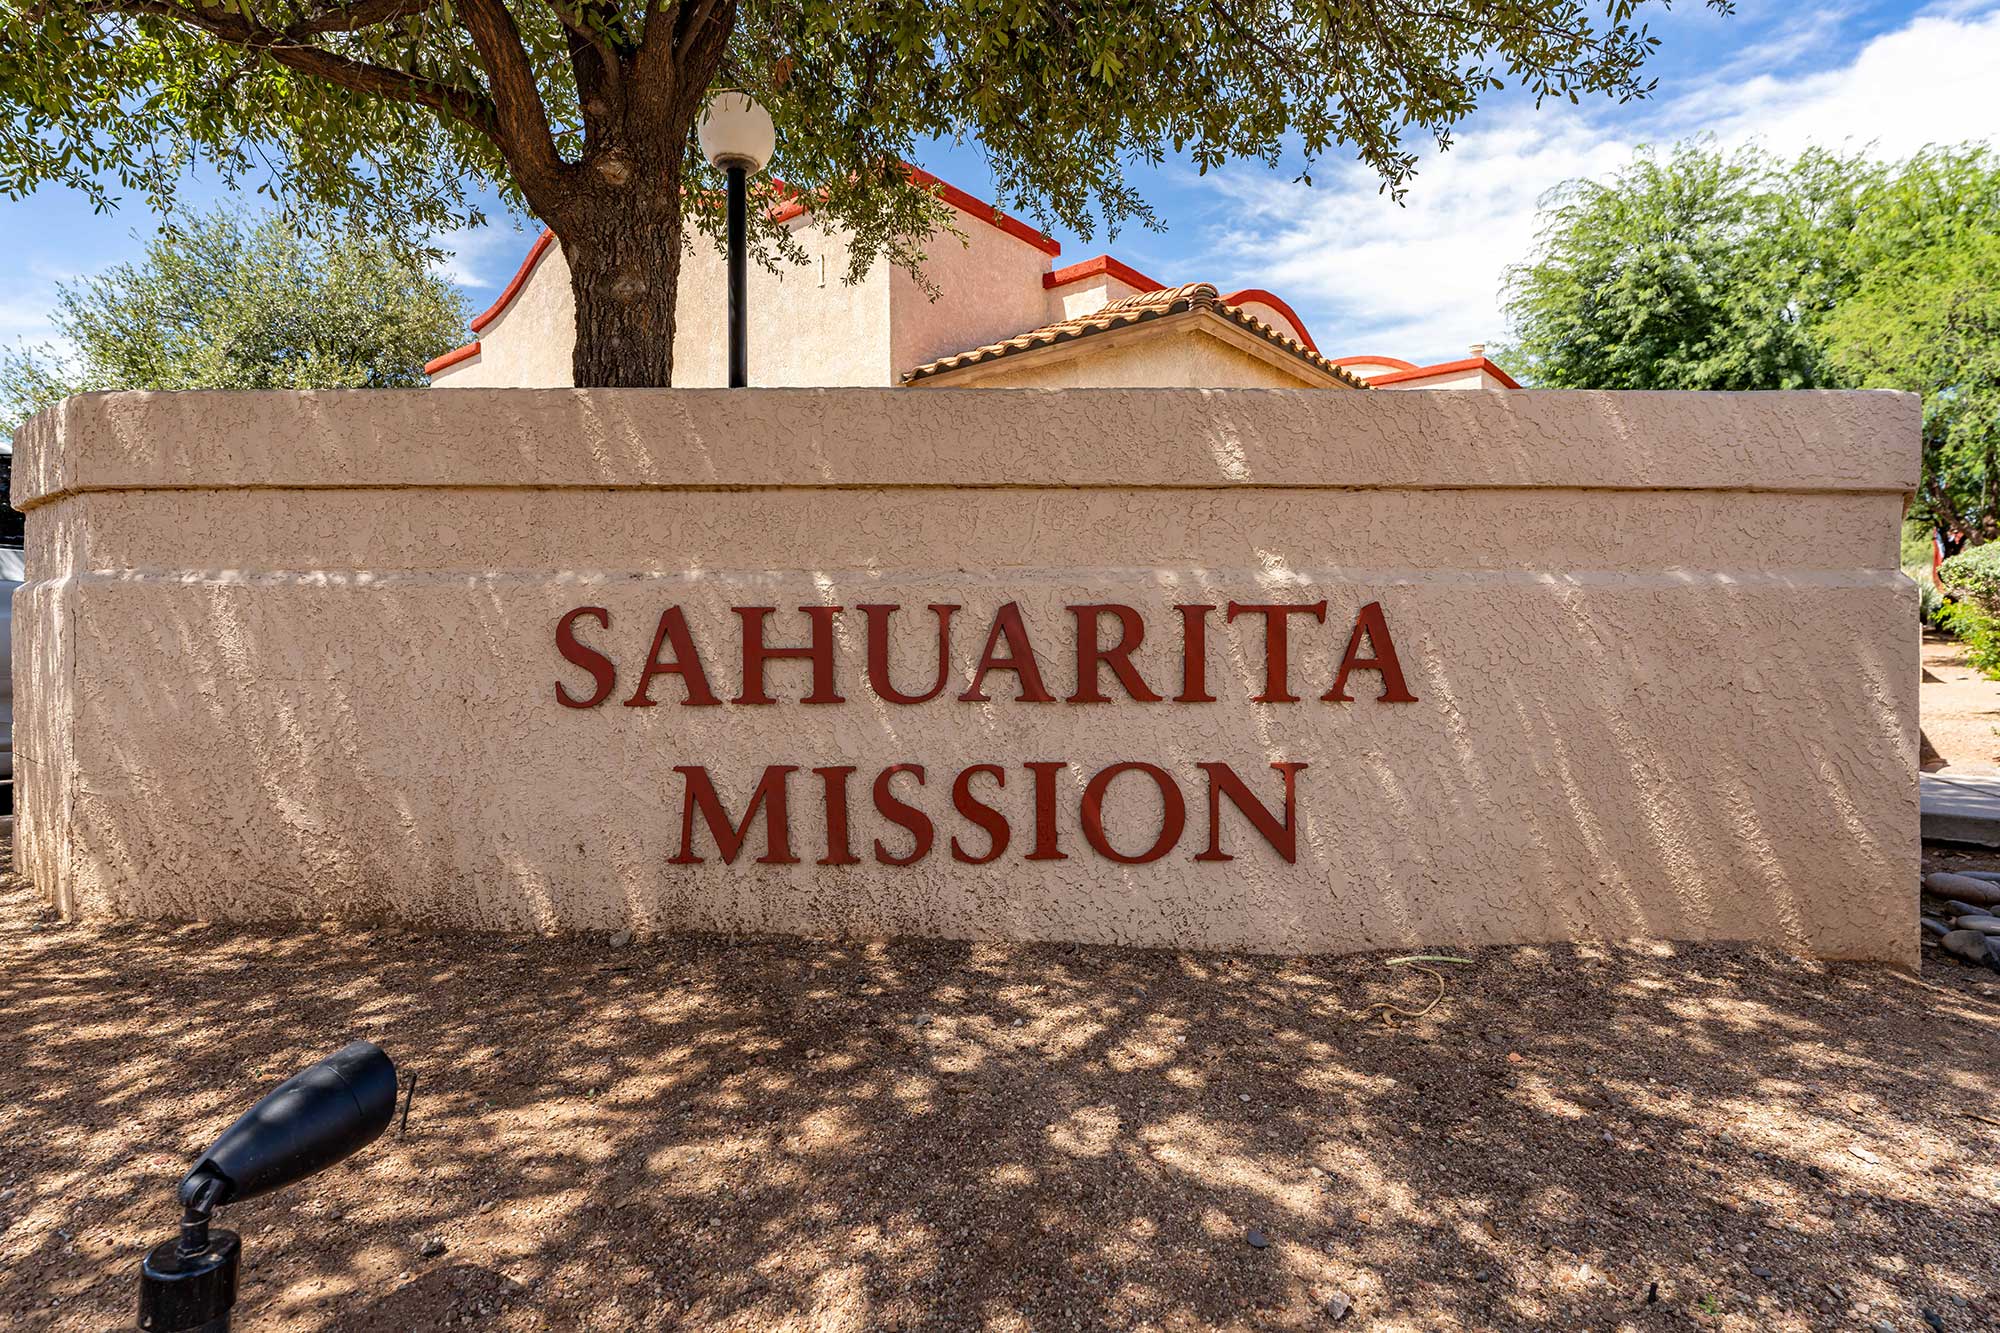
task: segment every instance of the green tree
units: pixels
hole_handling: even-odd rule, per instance
[[[1509,273],[1508,310],[1516,341],[1505,354],[1529,381],[1549,387],[1635,389],[1903,388],[1925,396],[1925,480],[1917,514],[1976,536],[1999,536],[1993,381],[1996,344],[1993,237],[2000,232],[2000,156],[1984,146],[1930,147],[1897,164],[1811,151],[1789,164],[1752,148],[1729,154],[1698,142],[1681,144],[1664,157],[1647,149],[1608,181],[1572,181],[1549,195],[1535,252]]]
[[[1536,385],[1564,388],[1653,389],[1766,389],[1819,387],[1825,380],[1812,326],[1845,285],[1843,247],[1832,239],[1851,226],[1857,201],[1876,170],[1862,161],[1812,153],[1791,169],[1757,149],[1727,154],[1700,143],[1682,143],[1664,157],[1645,149],[1608,181],[1570,181],[1543,199],[1543,222],[1534,256],[1509,271],[1506,304],[1515,339],[1507,354]]]
[[[347,233],[303,238],[274,214],[253,218],[218,210],[152,238],[142,259],[60,288],[52,323],[69,350],[21,347],[0,355],[0,429],[10,434],[25,416],[72,393],[108,389],[271,389],[422,386],[424,360],[460,338],[466,313],[452,286],[392,245]]]
[[[578,318],[573,367],[579,385],[667,385],[685,218],[715,230],[717,177],[700,159],[691,130],[709,93],[724,85],[752,91],[772,112],[780,134],[774,171],[855,236],[855,274],[882,257],[911,266],[945,211],[901,166],[924,138],[978,139],[1002,193],[1041,222],[1082,231],[1150,215],[1120,165],[1185,152],[1203,171],[1235,156],[1274,162],[1294,148],[1310,163],[1344,142],[1397,192],[1413,172],[1412,137],[1444,142],[1484,95],[1510,82],[1540,97],[1643,96],[1654,40],[1633,16],[1648,0],[1466,0],[1275,5],[1232,0],[542,0],[0,0],[0,194],[60,181],[106,198],[114,186],[139,191],[164,207],[191,153],[233,180],[259,175],[296,210],[354,211],[393,234],[465,216],[471,187],[488,182],[554,229],[570,268]],[[783,238],[764,222],[763,244],[783,250]]]
[[[1938,524],[1983,542],[2000,536],[2000,316],[2000,229],[1951,235],[1870,269],[1826,322],[1827,359],[1841,381],[1854,387],[1903,389],[1923,395],[1924,464],[1919,507]],[[1987,225],[2000,228],[2000,214],[1988,214]]]

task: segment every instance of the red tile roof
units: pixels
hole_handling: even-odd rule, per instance
[[[1065,319],[1006,339],[918,365],[901,377],[908,384],[980,364],[1175,315],[1196,312],[1211,314],[1252,332],[1279,348],[1350,388],[1368,388],[1367,382],[1347,372],[1297,339],[1280,332],[1222,299],[1212,284],[1199,283],[1141,293],[1113,301],[1092,314]]]

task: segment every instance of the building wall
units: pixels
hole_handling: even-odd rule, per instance
[[[510,387],[537,388],[567,386],[573,382],[571,361],[574,342],[575,312],[568,268],[558,243],[550,243],[519,292],[500,315],[478,332],[479,354],[431,375],[435,388]]]
[[[1044,353],[1004,358],[984,367],[954,374],[945,381],[952,387],[1013,388],[1287,388],[1322,387],[1323,381],[1298,374],[1225,343],[1197,329],[1176,333],[1161,333],[1142,327],[1142,336],[1123,340],[1103,333]]]
[[[914,366],[1025,332],[1049,322],[1049,292],[1042,286],[1041,275],[1049,270],[1049,254],[1007,232],[962,214],[955,218],[964,240],[941,231],[927,241],[924,271],[940,294],[932,301],[913,275],[902,269],[888,270],[894,375],[881,382],[893,383]]]
[[[792,235],[809,257],[803,266],[781,264],[774,272],[753,263],[747,272],[750,384],[757,386],[882,386],[894,382],[890,351],[892,279],[879,263],[852,286],[845,281],[850,253],[846,232],[820,229],[806,216],[788,225]],[[675,384],[686,387],[720,387],[727,384],[727,304],[726,265],[721,251],[704,236],[697,238],[684,265],[677,309]]]
[[[1275,307],[1259,301],[1245,301],[1240,304],[1239,308],[1281,334],[1303,341],[1302,332],[1292,318]]]
[[[824,231],[803,218],[789,225],[793,236],[807,255],[804,265],[780,264],[775,270],[753,263],[748,271],[750,382],[762,386],[879,386],[891,383],[889,277],[879,265],[855,284],[845,283],[849,252],[846,233]],[[479,334],[480,354],[433,375],[434,388],[560,387],[572,384],[575,309],[568,268],[558,242],[549,247],[515,301]],[[710,239],[697,234],[684,257],[676,305],[675,384],[684,387],[720,387],[727,383],[726,264]],[[811,337],[799,337],[801,327],[812,329]]]
[[[1505,387],[1480,370],[1475,369],[1417,380],[1383,384],[1376,387],[1383,391],[1416,390],[1443,390],[1498,389]]]
[[[1112,301],[1139,294],[1140,289],[1105,272],[1075,280],[1047,291],[1048,303],[1041,323],[1052,323],[1093,314]]]
[[[1918,474],[1918,402],[1893,394],[1427,394],[1113,389],[1088,391],[702,390],[116,394],[72,398],[20,432],[12,499],[28,513],[28,580],[15,600],[19,863],[64,914],[226,919],[376,919],[485,928],[701,929],[1094,941],[1284,952],[1637,936],[1761,940],[1824,956],[1915,962],[1917,590],[1897,569],[1896,520]],[[1155,861],[1127,864],[1093,848],[1086,783],[1131,761],[1155,764],[1184,800],[1188,827]],[[685,814],[690,768],[706,771],[734,819],[768,766],[782,766],[795,862],[770,862],[758,826],[733,865]],[[736,609],[761,607],[776,645],[804,642],[814,607],[834,607],[828,662],[841,703],[805,704],[806,664],[770,667],[775,704],[736,702],[744,669]],[[1146,629],[1129,662],[1162,696],[1078,701],[1077,607],[1130,606]],[[929,678],[929,605],[961,606],[943,692],[922,704],[888,703],[867,679],[862,604],[904,607],[885,665],[906,692]],[[1216,834],[1232,861],[1198,860],[1210,828],[1201,763],[1225,763],[1278,818],[1277,763],[1298,764],[1291,857],[1223,803]],[[667,608],[681,608],[722,701],[688,707],[681,675],[654,681],[658,707],[627,706]],[[1017,607],[1055,702],[1020,701],[1013,674],[995,673],[986,702],[961,699],[993,619]],[[1351,703],[1320,700],[1368,605],[1377,606],[1413,701],[1392,703],[1380,669],[1356,672]],[[1130,769],[1100,811],[1113,850],[1144,851],[1170,803]],[[557,624],[585,606],[604,610],[581,635],[614,662],[615,687],[598,707],[568,707],[594,680],[559,650]],[[986,865],[954,860],[988,845],[949,796],[960,772],[990,762],[975,791],[1010,821],[1011,849]],[[1227,603],[1324,608],[1285,616],[1297,702],[1268,701],[1265,613],[1224,614]],[[930,855],[897,867],[912,836],[869,798],[881,772],[907,763],[890,788],[935,823]],[[853,859],[821,866],[832,823],[823,790],[847,766]],[[1030,762],[1046,762],[1054,859],[1030,859],[1044,828]],[[1190,641],[1178,606],[1212,606]]]
[[[1354,358],[1342,358],[1343,368],[1363,379],[1372,379],[1382,375],[1394,373],[1412,368],[1406,363],[1402,364],[1386,361],[1371,361]]]

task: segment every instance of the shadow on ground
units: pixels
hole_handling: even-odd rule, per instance
[[[1757,948],[1638,946],[1484,949],[1426,972],[1375,956],[1285,961],[1084,948],[673,939],[613,948],[601,941],[59,922],[19,880],[5,880],[0,925],[0,1323],[95,1330],[129,1324],[138,1254],[172,1232],[171,1189],[192,1155],[267,1086],[357,1034],[376,1039],[420,1080],[410,1132],[289,1193],[224,1210],[248,1254],[239,1329],[811,1329],[1326,1328],[1329,1296],[1352,1300],[1342,1328],[1910,1328],[1995,1328],[2000,1309],[2000,979],[1927,959],[1921,979],[1877,967],[1813,965]]]

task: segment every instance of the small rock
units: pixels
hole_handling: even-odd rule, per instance
[[[1952,927],[1944,922],[1927,916],[1920,918],[1920,927],[1926,935],[1935,939],[1940,939],[1951,931]]]
[[[2000,885],[1986,880],[1944,872],[1937,872],[1923,877],[1923,886],[1939,896],[1954,897],[1985,906],[2000,906]]]
[[[1324,1303],[1323,1308],[1327,1316],[1334,1321],[1338,1321],[1344,1318],[1351,1308],[1352,1303],[1349,1297],[1340,1293],[1335,1293],[1327,1298]]]
[[[1756,1265],[1752,1265],[1749,1270],[1753,1276],[1763,1280],[1770,1280],[1773,1276],[1773,1272],[1768,1268]]]
[[[1927,1325],[1937,1333],[1945,1333],[1945,1325],[1937,1312],[1928,1308],[1920,1309],[1920,1315]]]
[[[1992,962],[1993,954],[1985,934],[1977,930],[1956,929],[1942,937],[1939,942],[1944,950],[1968,962],[1976,964],[1986,964]]]
[[[609,943],[612,948],[623,948],[629,945],[633,939],[633,932],[629,929],[622,929],[613,933],[609,938]]]
[[[420,1257],[429,1258],[440,1256],[446,1252],[447,1247],[444,1241],[438,1236],[432,1236],[423,1240],[418,1251]]]
[[[1248,1104],[1251,1100],[1250,1096],[1246,1094],[1239,1094],[1239,1101]]]
[[[1269,1244],[1268,1238],[1259,1229],[1251,1228],[1246,1233],[1245,1240],[1252,1248],[1259,1249],[1266,1248]]]
[[[916,1026],[920,1028],[927,1026],[933,1022],[933,1016],[927,1013],[920,1013],[914,1020]]]
[[[2000,933],[2000,918],[1989,914],[1961,915],[1954,922],[1955,927],[1962,930],[1974,930],[1989,935]]]
[[[1897,1333],[1894,1324],[1887,1320],[1878,1320],[1871,1326],[1873,1333]]]
[[[1491,1273],[1485,1270],[1480,1270],[1474,1273],[1474,1281],[1481,1284],[1489,1282],[1491,1278]]]
[[[1873,1164],[1878,1164],[1882,1160],[1877,1154],[1866,1148],[1859,1145],[1851,1145],[1848,1150],[1851,1155],[1862,1161]]]

